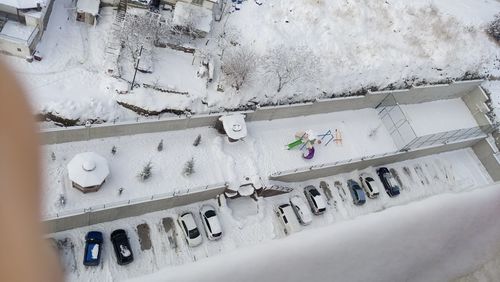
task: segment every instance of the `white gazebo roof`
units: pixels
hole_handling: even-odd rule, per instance
[[[75,155],[72,160],[68,163],[67,167],[68,171],[69,179],[74,182],[83,187],[90,187],[102,184],[103,182],[109,174],[109,169],[108,164],[106,159],[99,155],[95,153],[91,152],[86,152]]]
[[[247,130],[244,118],[246,117],[242,114],[235,114],[233,115],[229,115],[220,117],[219,120],[222,121],[224,129],[226,133],[231,139],[238,140],[247,136]]]

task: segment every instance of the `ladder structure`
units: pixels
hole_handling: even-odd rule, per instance
[[[118,65],[118,61],[121,49],[121,44],[117,35],[122,31],[123,23],[127,10],[127,4],[128,0],[120,0],[118,4],[115,20],[112,25],[112,30],[108,38],[108,42],[105,51],[105,59],[106,73],[111,76],[116,77],[120,77],[120,71]]]

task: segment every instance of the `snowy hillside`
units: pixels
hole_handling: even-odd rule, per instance
[[[500,9],[500,2],[491,0],[479,1],[470,0],[450,1],[406,1],[402,0],[380,1],[324,1],[296,0],[264,1],[260,6],[254,1],[245,1],[237,12],[229,4],[220,22],[214,22],[210,33],[204,39],[184,40],[183,44],[197,49],[195,55],[156,47],[151,50],[152,73],[138,73],[137,82],[177,92],[166,93],[149,88],[140,87],[131,93],[121,95],[116,92],[129,88],[133,73],[134,61],[128,55],[122,58],[123,78],[117,79],[105,76],[104,51],[111,38],[112,23],[116,12],[110,7],[101,8],[98,24],[94,27],[74,21],[74,0],[56,0],[47,30],[38,48],[43,57],[41,62],[28,63],[21,58],[5,57],[21,80],[29,93],[36,112],[67,119],[67,124],[83,123],[87,120],[106,121],[133,119],[137,114],[117,104],[117,100],[153,112],[191,111],[196,113],[222,110],[249,104],[287,103],[308,100],[323,96],[349,95],[373,88],[406,87],[410,85],[489,75],[498,76],[498,64],[499,48],[484,33],[485,26]],[[230,77],[224,74],[220,67],[228,66],[231,56],[243,48],[252,53],[251,73],[238,90],[232,87]],[[215,67],[214,81],[210,82],[197,75],[203,58],[210,58]],[[285,62],[294,68],[294,74],[280,87],[276,71],[285,68]],[[168,19],[172,15],[167,11],[162,11],[162,17]],[[145,13],[142,9],[133,13]],[[219,85],[224,91],[216,91]]]

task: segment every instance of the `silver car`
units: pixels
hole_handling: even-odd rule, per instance
[[[323,196],[314,186],[310,185],[304,188],[304,193],[307,200],[311,208],[311,210],[315,215],[319,215],[325,212],[326,210],[326,201]]]

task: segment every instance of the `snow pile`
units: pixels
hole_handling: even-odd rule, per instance
[[[404,112],[417,136],[425,136],[425,135],[445,132],[462,129],[477,127],[478,125],[465,103],[460,98],[454,99],[442,100],[418,104],[400,105],[401,108]]]
[[[422,201],[357,218],[356,220],[340,223],[336,225],[300,232],[281,240],[270,242],[249,248],[240,248],[236,251],[182,266],[166,268],[155,274],[139,278],[131,281],[222,281],[230,277],[237,277],[241,281],[447,281],[477,268],[480,264],[500,251],[498,244],[499,225],[493,224],[500,211],[500,183],[487,188],[454,195],[445,194]]]
[[[100,0],[78,0],[77,5],[77,12],[82,13],[87,13],[94,16],[98,15],[99,12]]]
[[[210,32],[212,21],[212,11],[206,8],[188,3],[184,2],[178,2],[175,6],[174,15],[172,21],[173,25],[178,26],[190,28],[206,33]]]
[[[98,244],[94,244],[91,250],[91,255],[92,259],[97,259],[98,257],[99,252],[99,248],[100,248]]]

